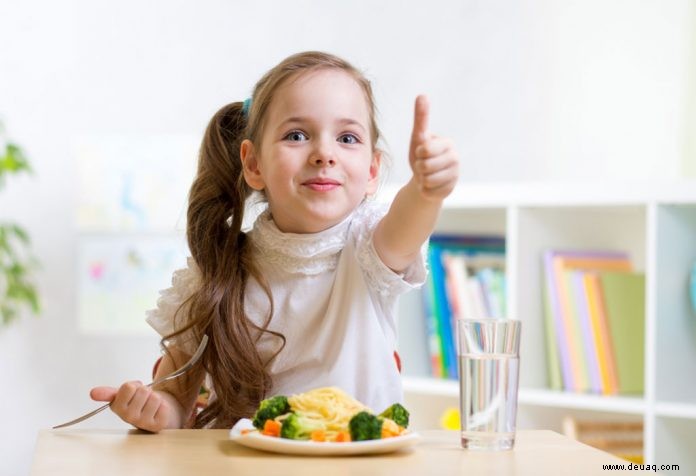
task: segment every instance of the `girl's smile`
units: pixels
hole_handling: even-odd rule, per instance
[[[336,189],[341,186],[340,182],[332,179],[318,177],[318,178],[309,179],[301,184],[305,186],[314,191],[321,192],[328,192]]]

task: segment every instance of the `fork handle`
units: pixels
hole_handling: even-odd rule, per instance
[[[53,427],[52,429],[57,429],[73,425],[80,422],[85,420],[101,412],[110,406],[112,402],[108,402],[102,406],[78,418],[62,424]]]

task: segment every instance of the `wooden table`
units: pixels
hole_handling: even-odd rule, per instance
[[[132,430],[69,429],[65,430],[42,430],[38,436],[31,475],[124,475],[129,476],[152,475],[196,475],[263,476],[267,475],[336,476],[352,475],[363,476],[396,475],[400,476],[495,475],[603,475],[621,473],[603,470],[602,464],[628,464],[620,459],[550,431],[518,431],[515,450],[502,452],[475,452],[461,449],[457,431],[431,431],[419,432],[424,439],[414,448],[384,455],[338,457],[303,457],[267,453],[245,448],[230,441],[226,430],[170,430],[155,434]]]

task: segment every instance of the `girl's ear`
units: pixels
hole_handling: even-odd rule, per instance
[[[240,156],[242,164],[244,177],[248,185],[253,189],[259,191],[263,190],[265,186],[259,167],[258,161],[254,145],[250,140],[246,139],[240,144]]]
[[[371,164],[370,163],[369,176],[367,186],[367,195],[371,195],[376,193],[379,183],[379,173],[382,156],[381,151],[377,150],[373,154],[373,158]]]

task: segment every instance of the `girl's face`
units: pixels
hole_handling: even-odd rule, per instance
[[[280,231],[295,233],[315,233],[326,229],[342,221],[356,208],[366,195],[376,191],[380,158],[379,152],[373,150],[368,106],[365,94],[357,82],[348,74],[340,70],[326,69],[311,72],[292,79],[277,90],[269,106],[261,142],[257,148],[248,139],[242,143],[241,152],[245,179],[252,188],[265,191],[273,218]]]

